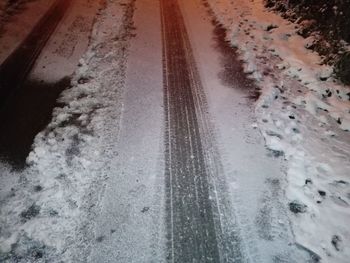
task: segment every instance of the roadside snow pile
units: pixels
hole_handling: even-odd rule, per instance
[[[0,262],[86,262],[91,247],[95,241],[92,222],[99,210],[98,199],[104,187],[104,180],[109,176],[109,165],[117,155],[115,146],[117,139],[124,79],[128,42],[132,28],[131,20],[134,6],[134,0],[107,1],[105,8],[99,10],[98,18],[93,31],[89,49],[80,62],[79,67],[73,77],[70,88],[62,93],[59,102],[62,106],[54,110],[51,123],[36,137],[32,151],[27,160],[29,167],[23,171],[13,171],[4,164],[0,164],[0,177],[1,181],[0,194],[1,199],[0,224]]]
[[[245,1],[241,0],[206,0],[220,24],[227,29],[227,39],[237,49],[244,64],[244,70],[250,78],[255,79],[261,90],[261,95],[256,104],[257,123],[252,126],[259,127],[266,141],[267,148],[276,156],[283,156],[288,162],[288,178],[289,184],[286,193],[290,203],[285,206],[289,208],[297,243],[311,252],[315,259],[319,258],[324,262],[347,262],[350,255],[350,247],[345,244],[350,244],[350,175],[350,88],[338,83],[333,77],[333,68],[322,64],[322,58],[306,48],[314,40],[311,38],[305,39],[298,35],[296,25],[265,9],[262,0]]]

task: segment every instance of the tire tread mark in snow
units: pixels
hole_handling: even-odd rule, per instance
[[[35,62],[37,58],[61,20],[62,19],[72,0],[56,0],[44,16],[38,22],[30,33],[19,46],[0,66],[0,107],[6,101],[7,97],[14,93],[15,90],[22,84]]]
[[[177,0],[160,0],[162,25],[164,93],[165,117],[166,126],[165,133],[166,150],[165,155],[166,165],[165,169],[166,187],[166,199],[168,239],[168,261],[173,262],[230,262],[234,257],[236,262],[241,262],[241,255],[237,244],[239,240],[231,229],[229,234],[223,233],[220,220],[221,214],[217,197],[209,198],[215,190],[210,181],[218,171],[217,165],[208,152],[211,133],[208,129],[204,106],[205,102],[204,93],[194,60],[190,43],[185,26]],[[229,206],[224,201],[224,206]]]

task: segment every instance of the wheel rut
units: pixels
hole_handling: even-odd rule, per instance
[[[0,66],[0,108],[4,106],[9,96],[13,95],[16,90],[22,85],[25,79],[32,68],[36,60],[52,34],[62,19],[72,1],[73,0],[56,0],[44,16],[38,22],[30,33],[19,46]]]
[[[177,0],[160,0],[161,7],[163,53],[163,70],[165,117],[166,126],[165,131],[165,163],[167,224],[168,262],[231,262],[234,257],[236,262],[240,262],[242,258],[239,246],[239,238],[233,229],[227,232],[223,228],[221,219],[225,212],[221,210],[213,180],[219,172],[220,168],[218,157],[211,150],[211,139],[212,135],[206,113],[206,105],[204,93],[179,5]],[[229,206],[225,200],[224,205]]]

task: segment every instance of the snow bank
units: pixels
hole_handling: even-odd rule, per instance
[[[121,107],[120,99],[122,95],[129,34],[131,29],[129,19],[132,14],[131,0],[107,1],[105,8],[99,10],[96,23],[93,30],[89,49],[80,62],[79,67],[73,77],[70,88],[64,91],[59,100],[62,107],[54,109],[51,123],[35,138],[33,149],[27,160],[29,167],[23,171],[13,171],[4,164],[0,165],[1,173],[0,178],[2,182],[0,190],[1,203],[0,220],[0,262],[85,262],[91,247],[95,241],[92,222],[99,210],[96,206],[109,170],[109,164],[116,155],[115,143],[118,137],[118,129]]]
[[[227,30],[227,40],[231,42],[232,46],[237,48],[244,65],[244,70],[262,89],[262,94],[256,104],[257,123],[266,141],[267,148],[275,155],[283,155],[288,162],[288,177],[289,185],[286,192],[289,201],[290,213],[297,242],[314,253],[316,258],[320,256],[323,262],[346,262],[350,255],[350,248],[345,245],[350,242],[350,228],[347,222],[350,215],[350,157],[350,89],[336,82],[332,76],[333,68],[321,64],[321,57],[305,48],[313,40],[301,38],[296,32],[297,26],[264,9],[262,0],[249,1],[237,0],[206,0],[217,19]]]

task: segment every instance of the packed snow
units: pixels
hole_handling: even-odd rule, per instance
[[[163,83],[161,28],[160,22],[159,1],[155,0],[145,0],[141,1],[133,1],[129,8],[132,16],[128,17],[132,30],[126,71],[125,90],[122,100],[123,107],[118,137],[111,141],[111,147],[115,147],[115,154],[112,158],[109,178],[99,205],[101,209],[95,225],[95,234],[102,240],[94,245],[88,262],[94,263],[105,262],[165,262],[167,242],[166,215],[165,203],[164,150]],[[111,17],[111,22],[115,19]]]
[[[257,123],[252,127],[259,127],[265,139],[267,147],[274,155],[283,155],[288,162],[288,166],[286,194],[289,200],[290,213],[297,242],[319,256],[323,262],[346,262],[350,256],[350,249],[347,245],[350,241],[350,228],[348,222],[350,214],[350,156],[350,89],[336,81],[332,76],[333,68],[321,64],[321,56],[305,48],[313,39],[305,39],[298,35],[296,25],[265,9],[261,0],[244,1],[240,0],[206,0],[217,20],[227,29],[227,40],[237,49],[244,64],[244,71],[254,80],[261,89],[261,95],[256,104]]]

